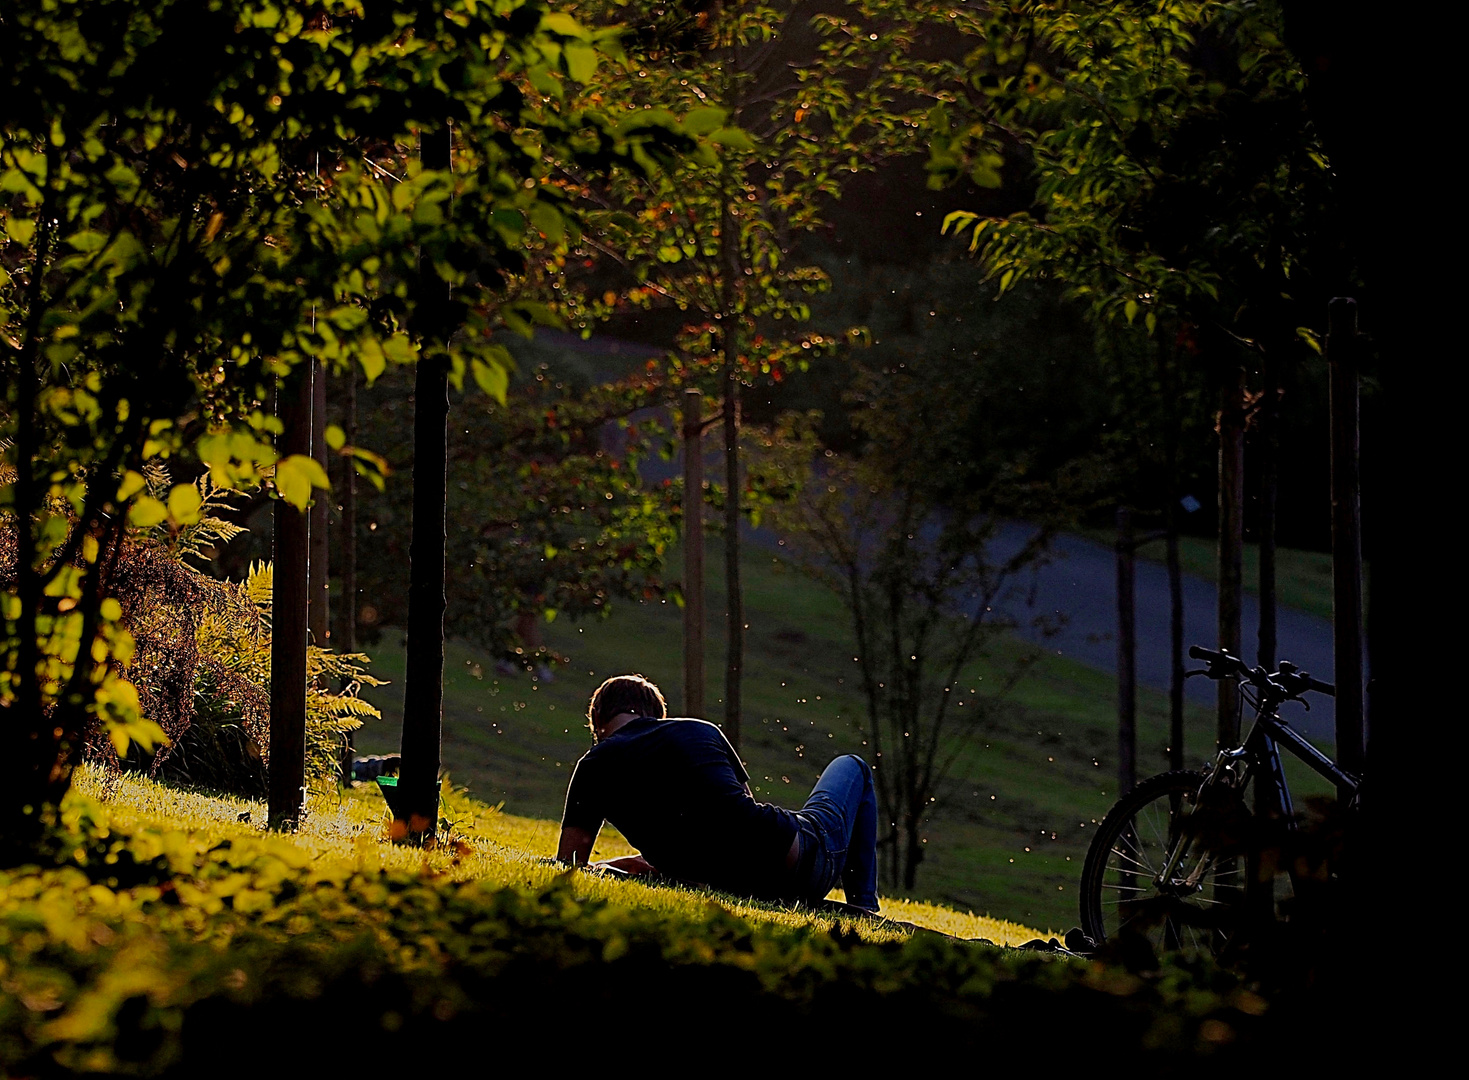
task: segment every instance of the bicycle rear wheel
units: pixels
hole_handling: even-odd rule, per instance
[[[1115,804],[1097,830],[1086,856],[1081,883],[1081,923],[1085,934],[1099,944],[1126,932],[1142,934],[1157,952],[1217,953],[1233,934],[1243,908],[1246,873],[1242,848],[1229,840],[1245,804],[1238,793],[1219,786],[1209,789],[1210,814],[1197,814],[1204,774],[1180,770],[1146,779]],[[1161,876],[1174,847],[1181,846],[1181,855],[1167,881]]]

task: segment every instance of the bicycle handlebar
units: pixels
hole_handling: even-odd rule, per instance
[[[1250,668],[1244,661],[1222,650],[1211,650],[1195,644],[1187,650],[1191,658],[1205,661],[1209,667],[1203,674],[1214,679],[1240,675],[1262,690],[1273,688],[1284,693],[1284,697],[1295,698],[1308,691],[1334,697],[1335,690],[1332,684],[1317,680],[1288,661],[1282,661],[1276,674],[1267,673],[1262,667]]]
[[[1293,695],[1306,691],[1313,691],[1331,697],[1335,696],[1335,685],[1315,679],[1306,672],[1301,671],[1288,661],[1281,661],[1279,671],[1275,677],[1277,681],[1291,691]]]
[[[1236,658],[1230,656],[1227,652],[1210,650],[1198,645],[1191,645],[1187,651],[1190,658],[1206,661],[1212,663],[1219,663],[1230,659],[1236,663],[1243,663]]]

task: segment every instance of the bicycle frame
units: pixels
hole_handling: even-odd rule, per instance
[[[1296,829],[1293,802],[1283,768],[1280,748],[1281,744],[1320,776],[1334,784],[1339,792],[1354,796],[1360,785],[1360,779],[1346,772],[1281,719],[1274,703],[1261,702],[1257,709],[1255,721],[1242,744],[1233,750],[1221,750],[1217,756],[1215,766],[1204,783],[1205,788],[1231,777],[1236,785],[1242,789],[1252,776],[1257,780],[1257,799],[1263,794],[1272,808],[1280,813],[1288,829]],[[1161,883],[1172,881],[1179,864],[1193,843],[1174,843],[1163,868],[1156,879]],[[1202,863],[1194,869],[1191,879],[1205,871]],[[1235,773],[1235,764],[1244,764],[1244,773]]]
[[[1242,748],[1251,759],[1251,765],[1264,765],[1262,780],[1268,780],[1274,807],[1283,815],[1289,828],[1295,828],[1293,803],[1284,774],[1279,750],[1281,744],[1316,773],[1333,784],[1339,792],[1354,797],[1360,785],[1360,778],[1351,775],[1318,750],[1284,721],[1272,710],[1260,712]]]

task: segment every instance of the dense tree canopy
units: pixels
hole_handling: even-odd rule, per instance
[[[637,167],[686,139],[666,117],[607,118],[594,110],[562,107],[564,80],[589,77],[598,60],[598,36],[532,2],[431,7],[221,1],[113,3],[16,3],[0,14],[0,211],[6,240],[0,255],[0,362],[5,366],[4,631],[0,692],[4,747],[20,774],[14,808],[37,807],[65,790],[88,715],[98,715],[121,739],[157,739],[124,675],[131,649],[105,581],[125,524],[188,523],[199,513],[198,490],[180,481],[163,500],[143,492],[143,463],[164,456],[200,461],[219,486],[253,485],[269,476],[278,495],[301,507],[327,479],[307,457],[276,462],[269,394],[296,365],[360,366],[369,377],[425,356],[503,396],[507,358],[488,335],[501,324],[527,331],[543,308],[504,296],[505,279],[522,272],[527,238],[557,242],[571,231],[559,192],[544,182],[555,160],[593,171],[624,163]],[[453,127],[452,169],[423,169],[415,156],[421,133]]]

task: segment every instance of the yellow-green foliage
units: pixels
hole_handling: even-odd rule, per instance
[[[0,870],[0,1073],[120,1072],[233,1075],[247,1058],[272,1071],[341,1062],[346,1048],[379,1067],[478,1053],[490,1061],[509,1047],[555,1049],[574,1023],[577,1049],[594,1032],[610,1041],[654,1036],[662,1053],[707,1053],[734,1044],[753,1060],[786,1060],[791,1037],[871,1019],[874,1050],[889,1050],[878,1032],[918,1030],[960,1053],[976,1053],[995,1039],[1039,1037],[1060,1027],[1108,1034],[1116,1051],[1203,1049],[1256,1031],[1264,1003],[1215,970],[1169,969],[1146,979],[1110,968],[863,922],[855,923],[560,869],[543,857],[553,825],[505,816],[450,789],[445,800],[453,832],[432,852],[387,844],[382,803],[370,791],[314,797],[300,833],[278,837],[258,828],[259,804],[178,792],[138,779],[88,773],[66,803],[45,864]],[[901,912],[1003,937],[1017,928],[917,906]],[[273,1057],[246,1053],[257,1040]],[[602,853],[626,849],[613,836]]]
[[[182,562],[180,572],[193,576],[218,601],[198,612],[193,632],[197,654],[209,660],[195,667],[192,698],[195,709],[190,727],[179,736],[185,745],[180,757],[191,763],[180,769],[190,781],[225,790],[250,791],[250,770],[269,758],[268,706],[270,678],[272,565],[253,564],[242,582],[209,579]],[[339,772],[339,760],[348,733],[361,725],[363,718],[379,718],[379,711],[358,695],[363,687],[383,685],[365,671],[371,659],[360,653],[340,654],[312,645],[307,650],[306,779],[314,788],[332,784]],[[247,740],[219,741],[218,730],[221,726],[242,728]],[[179,559],[194,552],[181,548]]]

